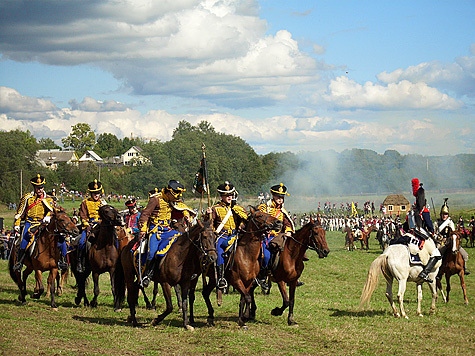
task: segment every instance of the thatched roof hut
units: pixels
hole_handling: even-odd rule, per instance
[[[410,208],[410,203],[409,201],[404,195],[400,194],[395,194],[391,195],[388,195],[383,202],[383,205],[386,209],[386,214],[392,215],[393,214],[400,214],[401,212],[406,213]]]

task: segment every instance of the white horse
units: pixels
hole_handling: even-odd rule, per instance
[[[413,264],[410,263],[410,255],[409,250],[416,246],[396,244],[387,247],[382,254],[373,261],[370,267],[367,278],[361,297],[360,308],[368,305],[372,294],[377,285],[380,270],[383,274],[387,283],[386,296],[392,308],[394,316],[408,318],[403,305],[404,295],[406,288],[407,281],[412,281],[416,283],[418,294],[417,315],[422,316],[421,308],[422,294],[422,285],[425,281],[418,277],[423,269],[423,265]],[[439,260],[435,266],[429,274],[429,276],[433,282],[428,284],[432,293],[432,302],[430,310],[430,314],[435,313],[435,303],[437,298],[436,283],[436,278],[441,262]],[[419,253],[421,260],[425,265],[428,261],[432,252],[436,249],[435,243],[431,238],[425,241],[424,247]],[[400,283],[397,296],[399,302],[400,314],[397,309],[393,300],[392,286],[394,277]]]

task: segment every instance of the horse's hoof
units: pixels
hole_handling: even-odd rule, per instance
[[[195,328],[194,327],[190,325],[186,325],[185,328],[186,330],[191,331],[195,331]]]
[[[288,326],[295,327],[299,327],[299,324],[294,321],[289,321],[288,324]]]
[[[42,294],[37,293],[33,293],[31,297],[33,299],[40,299],[41,295]]]
[[[208,318],[207,321],[207,325],[210,326],[215,326],[214,319]]]
[[[282,310],[281,312],[280,308],[274,308],[273,310],[272,308],[271,315],[276,316],[281,316],[282,314]]]
[[[93,308],[97,308],[98,304],[98,303],[93,301],[93,302],[90,303],[90,306]]]
[[[78,307],[79,306],[81,302],[81,298],[77,297],[75,297],[75,303]]]
[[[52,307],[52,310],[57,312],[59,310],[57,306],[53,306],[55,307]]]
[[[247,331],[249,329],[247,325],[242,325],[241,328],[241,330]]]
[[[120,308],[118,308],[113,310],[115,311],[113,312],[120,313],[122,312],[122,309]]]
[[[161,320],[157,318],[154,318],[151,323],[152,326],[157,326],[160,322]]]

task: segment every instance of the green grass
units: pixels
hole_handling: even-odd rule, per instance
[[[427,315],[430,307],[430,296],[428,287],[424,285],[423,318],[415,316],[417,300],[415,283],[409,283],[405,298],[405,304],[410,320],[394,318],[384,295],[385,285],[382,278],[373,296],[369,309],[361,312],[358,308],[360,295],[370,263],[380,254],[373,235],[370,250],[349,252],[343,249],[343,235],[339,232],[327,232],[327,241],[332,252],[326,259],[319,259],[314,252],[309,252],[310,259],[300,279],[306,284],[298,289],[294,316],[300,327],[294,329],[286,325],[287,312],[281,317],[270,316],[271,309],[282,304],[277,288],[273,288],[269,296],[257,295],[257,321],[249,324],[249,331],[241,330],[236,323],[237,319],[239,296],[235,292],[225,296],[222,307],[215,306],[216,327],[206,327],[206,309],[199,290],[195,305],[195,332],[187,332],[182,327],[182,319],[177,309],[155,328],[149,323],[163,308],[163,298],[158,297],[158,311],[145,310],[142,298],[137,313],[141,328],[134,328],[125,322],[129,311],[126,307],[121,313],[114,313],[108,275],[101,275],[101,292],[97,309],[74,306],[74,277],[67,282],[64,295],[56,299],[60,310],[51,310],[48,299],[33,300],[27,296],[28,304],[22,307],[15,302],[19,292],[7,273],[7,261],[0,261],[0,349],[4,355],[32,354],[91,355],[222,354],[240,355],[244,354],[285,355],[303,354],[324,355],[464,355],[475,354],[475,291],[474,274],[466,277],[467,289],[470,305],[464,305],[458,277],[452,277],[451,302],[445,305],[440,297],[435,315]],[[474,249],[466,249],[472,257],[468,267],[474,270]],[[29,294],[34,286],[34,277],[30,276],[28,282]],[[92,281],[88,288],[88,295],[92,298]]]

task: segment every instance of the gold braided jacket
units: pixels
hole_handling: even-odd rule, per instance
[[[283,227],[281,231],[274,231],[274,233],[283,232],[295,232],[295,228],[289,213],[285,209],[284,207],[278,208],[273,199],[270,202],[262,204],[258,206],[258,210],[269,214],[283,222]]]
[[[231,215],[224,225],[222,231],[228,230],[236,230],[243,221],[247,220],[248,216],[247,212],[243,207],[235,204],[232,208],[233,213]],[[213,224],[216,229],[224,219],[231,206],[222,201],[212,207],[212,211],[211,215],[213,219]]]
[[[190,216],[190,214],[194,214],[194,211],[182,202],[174,202],[169,200],[163,190],[159,193],[151,196],[146,207],[142,211],[138,223],[140,231],[146,232],[148,228],[149,224],[157,225],[161,221],[160,225],[163,226],[168,227],[174,210],[180,211],[185,216]]]
[[[89,220],[92,219],[96,220],[100,220],[99,212],[99,208],[107,204],[105,200],[101,199],[95,201],[90,197],[83,200],[80,206],[79,210],[79,214],[81,218],[83,226],[89,226]]]
[[[14,218],[15,219],[14,224],[15,226],[19,226],[21,221],[28,218],[35,219],[42,219],[53,212],[54,201],[51,197],[45,194],[41,202],[29,209],[28,208],[40,198],[33,193],[35,192],[31,192],[23,195],[21,199]]]

